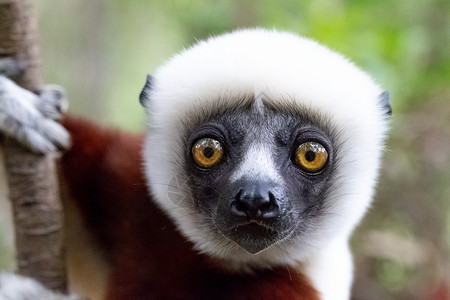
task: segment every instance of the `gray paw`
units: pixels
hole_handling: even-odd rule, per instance
[[[0,76],[0,132],[16,140],[33,151],[39,153],[53,152],[70,146],[70,135],[61,125],[54,121],[54,119],[59,119],[65,104],[65,93],[60,97],[53,97],[49,96],[50,92],[56,90],[53,88],[47,88],[44,99],[18,86],[13,82],[4,76]]]
[[[60,120],[62,113],[66,112],[68,108],[68,101],[67,94],[64,88],[58,85],[53,84],[49,84],[34,92],[39,96],[40,100],[37,107],[39,111],[47,117],[54,120]]]

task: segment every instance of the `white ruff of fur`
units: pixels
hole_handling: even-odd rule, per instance
[[[80,300],[84,299],[76,295],[65,295],[53,292],[47,289],[39,283],[31,278],[23,277],[18,275],[6,273],[0,273],[0,300],[30,300],[34,299],[39,300],[39,299],[52,300]]]
[[[156,201],[173,218],[179,229],[195,246],[200,251],[224,259],[237,268],[245,271],[257,267],[269,267],[284,264],[295,265],[301,262],[306,264],[320,253],[325,253],[333,240],[340,240],[345,245],[353,228],[360,220],[370,203],[375,185],[384,136],[387,129],[387,122],[377,99],[383,90],[368,76],[342,56],[313,41],[288,33],[258,29],[239,31],[202,41],[177,55],[157,70],[146,107],[149,119],[149,130],[144,156],[149,185]],[[195,109],[219,100],[228,101],[255,94],[258,90],[271,100],[289,100],[313,113],[317,113],[327,123],[331,124],[339,134],[339,147],[340,161],[335,182],[327,202],[332,204],[325,213],[328,219],[318,220],[317,227],[300,240],[287,239],[255,255],[250,254],[218,233],[207,220],[202,220],[195,212],[191,202],[176,203],[168,197],[167,186],[175,176],[183,174],[180,165],[184,149],[180,148],[180,137],[183,133],[183,121]]]

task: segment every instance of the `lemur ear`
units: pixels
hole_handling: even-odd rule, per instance
[[[386,115],[392,115],[392,110],[390,102],[390,93],[387,91],[385,91],[378,96],[380,97],[378,97],[381,108],[382,108]]]
[[[151,75],[147,75],[146,80],[146,82],[140,94],[139,99],[141,105],[145,107],[146,105],[149,101],[149,95],[152,88],[153,77]]]

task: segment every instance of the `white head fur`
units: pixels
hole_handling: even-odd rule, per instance
[[[149,121],[149,129],[144,154],[148,183],[154,198],[176,223],[179,229],[194,245],[197,250],[225,259],[240,269],[287,264],[293,265],[310,257],[313,252],[325,247],[329,241],[338,238],[347,239],[354,227],[358,223],[372,199],[387,122],[379,97],[382,91],[372,79],[342,56],[313,41],[290,33],[256,29],[238,31],[202,41],[172,58],[155,73],[150,92],[144,96],[149,99],[144,103]],[[308,239],[297,240],[289,238],[257,254],[250,254],[235,244],[226,241],[213,229],[195,215],[192,203],[178,203],[169,197],[168,186],[173,179],[184,172],[180,167],[184,149],[179,147],[184,131],[184,121],[192,111],[201,111],[204,105],[241,98],[249,95],[255,96],[257,109],[262,105],[260,97],[290,101],[323,119],[338,132],[339,153],[351,153],[341,157],[333,190],[328,197],[333,198],[326,219],[318,220],[317,229],[309,233]],[[244,163],[235,176],[240,176],[247,171]],[[277,177],[276,171],[267,176]],[[247,161],[248,166],[252,165],[251,161]]]

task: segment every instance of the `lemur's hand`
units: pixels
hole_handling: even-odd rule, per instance
[[[65,295],[53,292],[47,289],[36,281],[29,278],[7,273],[0,273],[0,300],[27,300],[31,299],[62,300],[80,300],[84,299],[76,295]]]
[[[12,81],[4,76],[0,75],[0,132],[16,140],[36,153],[46,153],[64,149],[70,147],[70,136],[63,126],[54,121],[61,118],[61,115],[67,107],[67,101],[64,89],[58,86],[52,85],[45,86],[35,94],[18,86]]]

